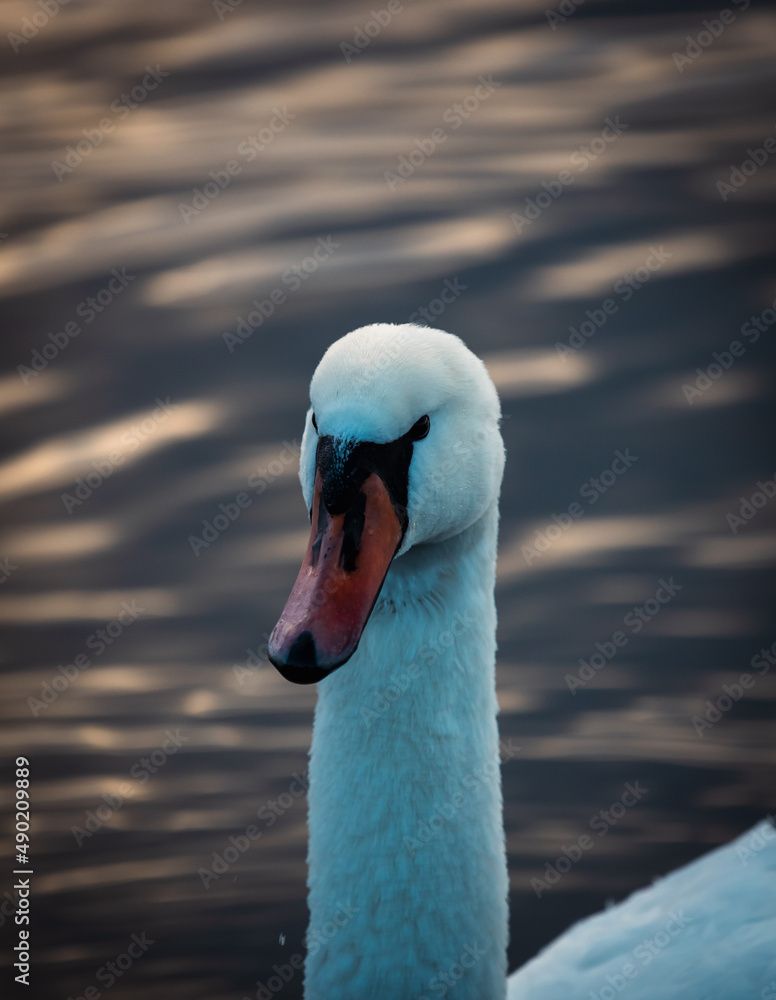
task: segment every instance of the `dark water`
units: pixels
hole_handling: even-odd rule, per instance
[[[371,18],[369,5],[234,5],[169,2],[69,4],[14,52],[8,36],[39,8],[9,2],[3,9],[3,190],[0,253],[4,431],[2,560],[4,779],[21,753],[32,760],[33,988],[21,996],[241,1000],[299,952],[306,920],[304,776],[315,692],[286,685],[259,657],[302,555],[307,525],[294,469],[310,374],[328,343],[360,324],[428,316],[486,358],[503,397],[508,455],[499,574],[501,734],[519,749],[503,763],[512,890],[513,968],[575,920],[741,832],[773,808],[775,673],[754,656],[776,640],[770,613],[776,502],[756,492],[776,471],[767,419],[774,345],[774,156],[757,152],[776,129],[772,100],[776,20],[773,7],[753,3],[690,61],[673,61],[720,11],[702,4],[587,3],[552,28],[540,3],[410,2],[358,53],[340,50]],[[540,899],[531,887],[594,823],[608,830]],[[746,672],[754,681],[709,728],[692,723]],[[10,906],[2,908],[3,996],[13,988]],[[3,892],[13,885],[11,812],[4,828]],[[606,663],[570,692],[599,643]],[[627,811],[619,806],[626,783],[646,790]],[[298,972],[276,995],[301,996]],[[143,951],[124,967],[135,934]]]

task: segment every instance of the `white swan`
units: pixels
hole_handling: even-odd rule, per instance
[[[313,376],[299,473],[312,524],[310,542],[296,584],[270,640],[270,659],[285,677],[302,684],[320,680],[309,769],[309,926],[305,984],[306,1000],[429,1000],[450,994],[453,1000],[503,1000],[509,988],[509,1000],[605,1000],[668,997],[684,1000],[776,999],[776,840],[768,823],[755,831],[761,845],[743,866],[734,845],[714,853],[618,906],[578,925],[506,982],[507,879],[496,719],[494,587],[499,494],[504,462],[499,400],[484,366],[457,337],[429,328],[378,324],[355,331],[330,346]],[[641,966],[633,949],[658,934],[669,937],[651,962]]]

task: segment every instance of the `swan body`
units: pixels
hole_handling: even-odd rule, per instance
[[[624,902],[578,923],[510,977],[508,1000],[657,1000],[776,1000],[776,829],[766,820],[731,843],[717,849],[633,895]]]
[[[673,908],[684,905],[692,920],[654,968],[672,976],[689,944],[696,964],[701,943],[716,938],[699,915],[707,873],[734,895],[734,868],[729,848],[699,861],[618,907],[580,924],[506,982],[508,880],[503,826],[495,686],[495,574],[499,495],[504,463],[498,397],[483,364],[454,336],[424,327],[378,324],[355,331],[330,346],[314,375],[300,458],[300,480],[312,523],[310,543],[294,589],[270,640],[270,659],[286,677],[302,684],[320,680],[309,771],[309,927],[304,996],[309,1000],[425,1000],[450,994],[454,1000],[506,1000],[557,1000],[615,1000],[601,991],[642,938],[660,930]],[[716,929],[762,953],[776,892],[746,901],[754,921],[720,919]],[[688,1000],[731,1000],[748,994],[694,991],[692,970],[683,970],[670,997]],[[631,999],[663,996],[663,984],[642,972],[623,995]],[[754,884],[773,868],[776,849],[771,843],[758,859]],[[761,960],[752,976],[767,969]]]

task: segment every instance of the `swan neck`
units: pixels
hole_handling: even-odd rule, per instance
[[[494,672],[496,623],[494,597],[497,510],[495,504],[482,519],[451,540],[414,548],[395,560],[357,652],[348,663],[319,685],[310,767],[309,818],[309,894],[311,914],[305,987],[307,1000],[363,1000],[365,996],[401,1000],[440,996],[454,985],[456,1000],[502,1000],[506,991],[507,890]]]

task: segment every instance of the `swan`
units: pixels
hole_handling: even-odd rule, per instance
[[[508,889],[495,692],[496,613],[494,597],[499,496],[505,458],[497,393],[484,365],[455,335],[413,324],[376,324],[355,330],[329,346],[313,376],[300,457],[300,481],[312,528],[299,576],[269,640],[269,659],[289,682],[319,683],[309,767],[309,922],[304,986],[306,1000],[427,1000],[448,995],[457,1000],[644,1000],[665,996],[679,1000],[776,1000],[776,832],[767,821],[743,837],[577,926],[507,979]],[[638,957],[648,941],[654,954],[647,964]]]

